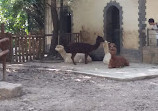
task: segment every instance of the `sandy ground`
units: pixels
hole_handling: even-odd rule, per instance
[[[34,66],[27,67],[23,69],[19,69],[11,68],[7,69],[8,79],[7,81],[13,83],[21,83],[23,86],[23,95],[20,97],[0,101],[0,111],[158,111],[158,78],[147,79],[134,81],[119,81],[106,79],[104,78],[88,76],[70,72],[65,72],[61,70],[52,70],[50,71],[41,69],[37,66],[33,65]]]

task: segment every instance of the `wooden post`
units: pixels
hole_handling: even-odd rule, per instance
[[[1,30],[0,37],[1,35],[0,40],[0,48],[2,51],[0,53],[0,59],[2,60],[3,68],[3,76],[2,80],[5,81],[6,79],[6,62],[7,54],[9,53],[8,46],[9,42],[9,38],[5,38],[6,35],[4,31],[4,23],[2,23],[1,26]]]
[[[6,79],[6,59],[7,55],[9,52],[8,48],[7,50],[7,46],[9,43],[9,39],[8,38],[4,38],[0,40],[0,47],[2,50],[2,52],[0,52],[0,59],[2,60],[3,68],[3,79],[1,79],[5,81]]]
[[[6,81],[6,56],[4,56],[3,59],[3,79],[1,80]]]
[[[13,38],[11,33],[9,34],[8,34],[10,42],[10,44],[9,51],[10,49],[9,56],[9,61],[12,62],[13,62]]]

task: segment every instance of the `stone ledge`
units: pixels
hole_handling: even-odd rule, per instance
[[[158,64],[158,47],[152,46],[147,46],[143,48],[143,62],[146,63],[154,64]]]
[[[22,85],[20,84],[16,84],[5,82],[0,82],[0,101],[2,99],[6,99],[20,96],[22,95]]]

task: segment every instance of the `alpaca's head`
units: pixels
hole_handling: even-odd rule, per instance
[[[99,36],[98,36],[96,40],[96,42],[100,43],[103,42],[104,42],[104,41],[103,37]]]
[[[116,45],[114,43],[110,43],[109,46],[109,51],[111,55],[116,55],[117,51]]]
[[[64,46],[60,45],[57,45],[55,49],[56,51],[60,52],[64,50]]]

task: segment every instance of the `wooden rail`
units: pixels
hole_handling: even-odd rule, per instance
[[[69,43],[67,44],[75,42],[76,43],[80,42],[80,33],[65,33],[64,35],[67,39],[67,41],[65,42]]]
[[[41,31],[39,33],[29,34],[30,35],[22,34],[18,34],[14,35],[9,33],[5,33],[4,31],[5,27],[4,29],[4,24],[1,24],[1,29],[0,38],[5,38],[4,40],[9,39],[9,41],[7,40],[7,47],[9,50],[9,55],[7,57],[7,61],[13,63],[21,63],[34,60],[37,59],[41,59],[44,55],[45,40],[44,36]],[[3,48],[3,45],[2,46]]]
[[[12,50],[13,48],[12,55],[12,62],[18,63],[30,61],[37,59],[41,59],[43,57],[44,53],[44,44],[45,40],[43,35],[13,35],[12,38]]]
[[[80,33],[65,33],[63,34],[64,38],[65,41],[64,41],[67,45],[71,43],[76,43],[81,42],[80,37]],[[45,34],[45,38],[49,36],[50,37],[54,36],[52,35],[54,34]],[[60,36],[59,38],[58,41],[59,39],[58,43],[60,43]],[[59,35],[60,35],[60,34],[59,33]]]
[[[0,60],[2,61],[3,71],[3,75],[2,80],[5,81],[6,79],[6,63],[7,55],[9,52],[9,47],[10,43],[9,42],[9,38],[6,38],[6,33],[4,31],[4,24],[1,24],[1,28],[0,39]]]
[[[5,81],[6,79],[6,61],[7,55],[9,52],[8,46],[9,44],[9,39],[7,38],[3,38],[1,39],[0,40],[0,48],[2,51],[0,53],[0,58],[2,62],[3,66],[3,76],[2,80]]]

